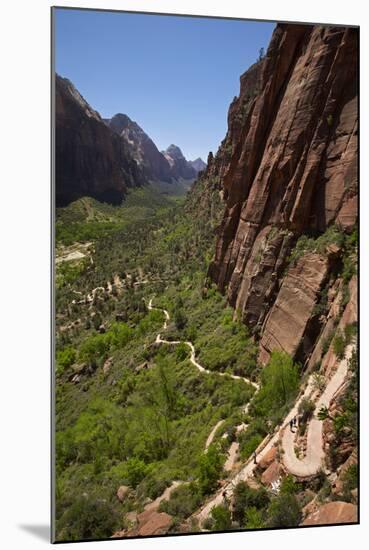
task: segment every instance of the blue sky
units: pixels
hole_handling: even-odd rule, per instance
[[[239,93],[239,77],[257,58],[261,47],[267,48],[275,23],[148,15],[110,12],[56,9],[55,25],[56,37],[56,69],[59,74],[70,79],[89,103],[104,117],[108,118],[119,112],[125,113],[139,124],[154,141],[161,151],[172,143],[178,145],[189,160],[200,156],[206,161],[209,150],[215,153],[226,132],[228,107],[233,97]]]

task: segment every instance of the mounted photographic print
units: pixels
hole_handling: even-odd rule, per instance
[[[54,281],[53,452],[53,541],[61,542],[237,531],[261,530],[358,523],[358,343],[357,266],[358,244],[358,27],[125,12],[60,7],[52,9],[52,88]]]

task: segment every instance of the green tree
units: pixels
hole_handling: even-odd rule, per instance
[[[102,318],[100,314],[100,313],[97,312],[92,318],[92,322],[95,330],[98,330],[102,322]],[[97,300],[96,295],[95,293],[95,297],[94,300]]]
[[[313,414],[315,409],[315,405],[314,402],[305,397],[301,401],[298,408],[298,412],[300,416],[300,422],[306,424],[307,421],[311,418]]]
[[[223,458],[215,445],[210,445],[206,453],[202,454],[199,461],[199,484],[203,494],[208,494],[215,490],[218,485],[218,482],[222,474]]]
[[[298,388],[299,380],[297,369],[289,355],[284,352],[278,351],[274,351],[271,355],[269,362],[263,370],[261,374],[262,387],[255,399],[254,406],[258,414],[262,416],[269,416],[274,411],[287,404],[296,394]]]
[[[296,484],[292,475],[286,475],[288,476],[284,477],[281,483],[280,489],[280,493],[283,494],[296,494],[298,485]]]
[[[187,344],[182,343],[177,346],[176,347],[176,357],[178,361],[182,361],[187,358],[189,354],[189,350],[188,346],[185,345]]]
[[[112,324],[110,329],[108,333],[108,338],[110,345],[116,349],[119,349],[125,346],[133,335],[133,331],[126,323],[116,322]]]
[[[80,346],[79,353],[79,358],[81,361],[92,362],[100,358],[104,358],[109,350],[110,344],[109,334],[94,334],[84,340]]]
[[[343,494],[346,499],[347,500],[351,501],[352,497],[351,491],[358,487],[358,464],[351,464],[347,469],[343,477]]]
[[[212,520],[213,518],[212,529],[214,531],[224,531],[230,529],[232,526],[231,514],[229,510],[225,505],[219,505],[212,508],[211,512]]]
[[[178,409],[181,401],[181,397],[178,391],[175,387],[175,377],[167,358],[158,356],[156,363],[156,368],[151,371],[146,381],[145,391],[142,390],[142,394],[137,403],[142,409],[142,417],[146,419],[137,429],[138,433],[144,433],[144,438],[148,440],[162,458],[167,455],[170,449],[175,442],[172,433],[172,422],[178,413]]]
[[[119,516],[112,506],[107,502],[100,499],[81,496],[83,497],[76,497],[68,507],[57,523],[57,540],[68,541],[95,539],[109,538],[119,525]]]
[[[133,457],[126,461],[124,466],[126,471],[126,476],[128,481],[130,485],[134,488],[143,480],[147,473],[148,469],[147,465],[141,460],[136,457]]]
[[[182,520],[188,517],[200,506],[202,497],[199,487],[196,482],[190,482],[192,483],[182,485],[172,491],[169,501],[163,501],[160,506],[160,510],[165,512],[181,520]]]
[[[245,523],[246,513],[249,508],[254,508],[257,510],[261,510],[268,506],[270,500],[268,493],[264,487],[256,489],[251,488],[247,483],[241,481],[235,486],[234,492],[233,517],[241,526]]]
[[[58,366],[58,370],[63,371],[67,368],[71,366],[75,361],[77,356],[76,351],[73,347],[69,346],[57,352],[56,358]]]
[[[273,498],[268,508],[267,514],[269,527],[292,527],[297,526],[300,524],[302,517],[301,508],[297,499],[294,494],[282,492],[279,495]]]
[[[318,419],[322,421],[326,420],[327,419],[331,419],[332,421],[332,418],[327,407],[326,406],[322,406],[319,410],[317,416]]]
[[[335,337],[333,341],[333,348],[334,352],[338,359],[342,359],[344,355],[345,347],[346,346],[345,339],[341,333],[338,333]]]
[[[179,308],[177,310],[176,308],[174,315],[174,319],[175,325],[178,330],[180,330],[184,329],[187,323],[187,318],[183,310],[184,309]]]
[[[263,519],[263,515],[261,511],[259,510],[254,506],[252,506],[246,510],[245,517],[245,523],[244,525],[246,529],[258,529],[263,528],[265,527],[265,523]]]

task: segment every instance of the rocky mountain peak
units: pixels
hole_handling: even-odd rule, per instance
[[[207,164],[199,157],[193,161],[189,161],[190,164],[196,171],[198,173],[205,170],[207,166]]]
[[[170,166],[172,176],[176,179],[182,178],[183,179],[195,179],[197,175],[197,172],[190,162],[186,160],[181,150],[177,145],[171,144],[163,153]]]
[[[91,107],[80,93],[69,79],[56,74],[56,85],[59,90],[67,97],[78,106],[84,112],[87,117],[92,118],[100,122],[102,120],[100,114]]]
[[[126,114],[118,113],[111,118],[106,120],[107,125],[124,140],[132,155],[143,170],[149,180],[171,181],[170,165],[165,157],[158,149],[153,141],[137,123],[129,118]]]
[[[119,134],[128,127],[132,124],[132,120],[125,114],[120,113],[116,113],[111,119],[105,119],[105,121],[112,130]]]
[[[173,144],[171,144],[163,153],[168,155],[173,159],[180,159],[185,158],[180,148],[177,146]]]

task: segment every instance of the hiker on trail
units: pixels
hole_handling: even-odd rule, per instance
[[[228,502],[228,498],[226,490],[225,489],[222,493],[223,498],[226,505]]]
[[[293,424],[294,426],[292,418],[289,423],[290,427],[290,430],[293,431]]]
[[[253,460],[254,464],[257,464],[256,455],[257,457],[256,452],[255,450],[253,453]]]
[[[234,521],[236,520],[235,515],[236,511],[235,504],[235,500],[233,496],[232,497],[230,501],[230,510],[232,521]]]
[[[296,427],[297,427],[297,416],[295,416],[293,420],[293,426]]]

